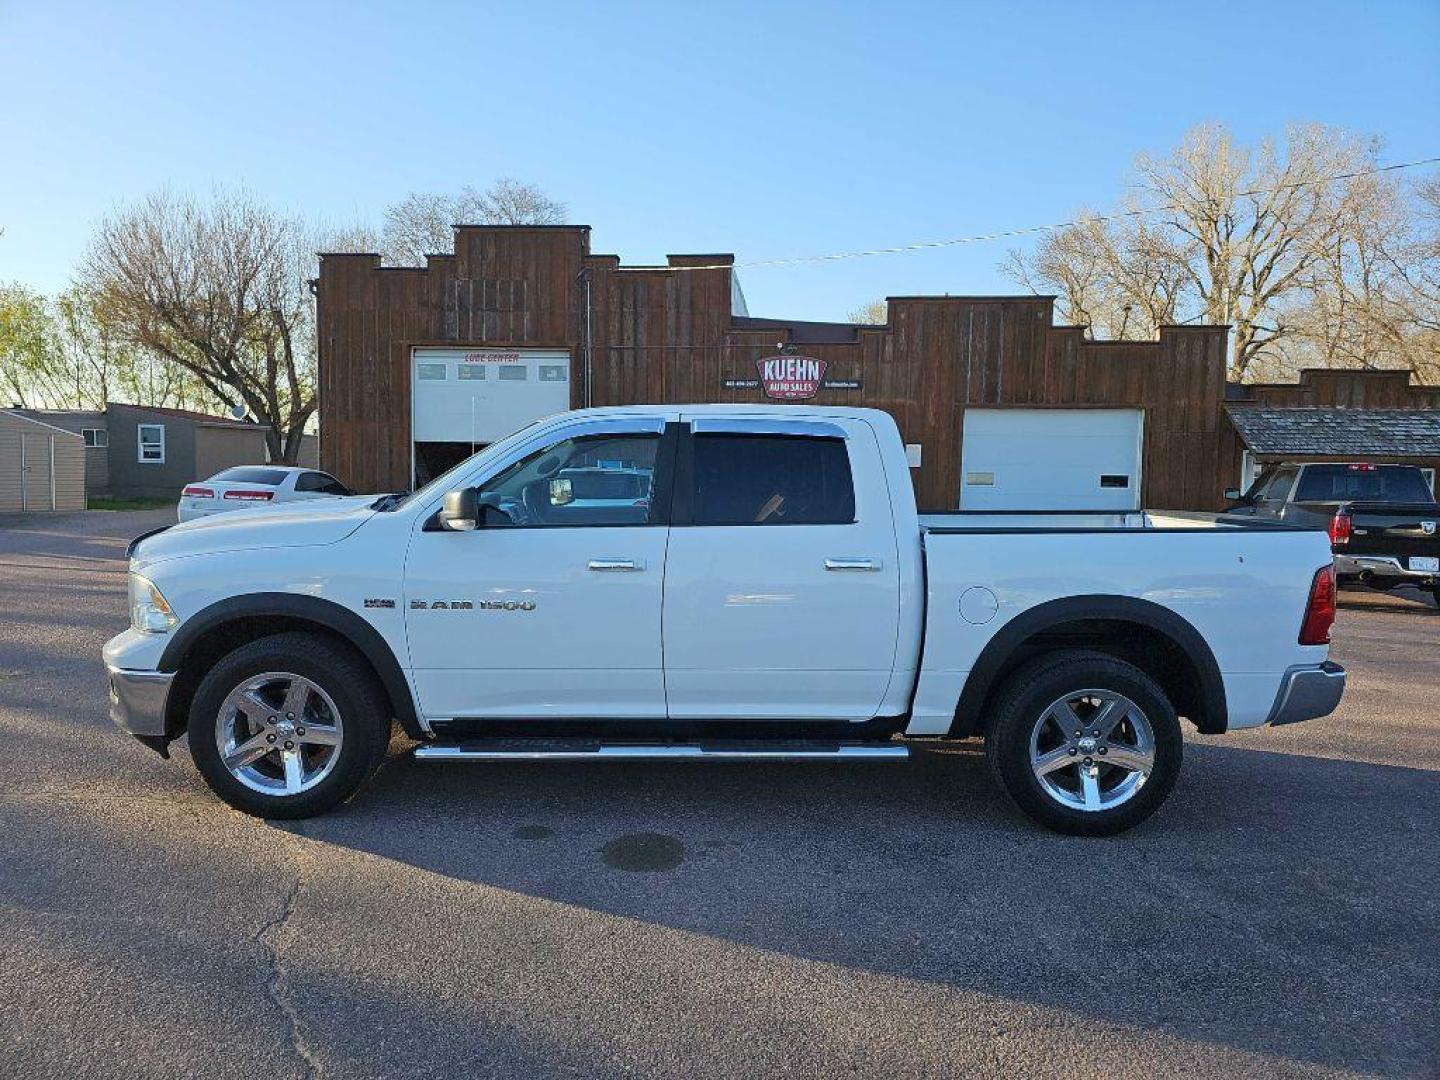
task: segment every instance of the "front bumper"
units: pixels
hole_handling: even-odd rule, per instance
[[[166,708],[169,691],[175,677],[174,673],[128,670],[106,663],[109,685],[111,721],[120,729],[138,737],[164,739],[166,735]]]
[[[1299,722],[1329,715],[1338,705],[1345,687],[1346,673],[1343,667],[1331,661],[1327,661],[1318,666],[1291,667],[1284,675],[1276,699],[1266,723],[1273,726]]]
[[[1406,561],[1397,556],[1363,555],[1350,555],[1336,554],[1334,558],[1335,573],[1341,577],[1368,577],[1397,580],[1412,584],[1432,584],[1440,582],[1440,572],[1410,570]]]

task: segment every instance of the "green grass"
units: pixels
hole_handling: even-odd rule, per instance
[[[131,511],[157,509],[174,506],[177,500],[173,499],[135,497],[137,498],[90,498],[87,502],[87,508],[91,510],[122,511]]]

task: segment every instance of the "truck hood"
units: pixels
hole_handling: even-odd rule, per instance
[[[133,546],[131,557],[137,570],[161,561],[185,556],[230,551],[333,544],[347,537],[377,512],[370,508],[376,497],[367,495],[291,503],[229,511],[178,524],[144,538]]]

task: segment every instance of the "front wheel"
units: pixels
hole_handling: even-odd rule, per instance
[[[1154,680],[1133,665],[1101,653],[1067,650],[1040,656],[1017,671],[1001,686],[986,736],[986,756],[1001,787],[1026,814],[1047,828],[1073,835],[1111,835],[1133,827],[1154,812],[1172,791],[1180,769],[1183,741],[1174,707]]]
[[[291,632],[252,641],[222,658],[200,683],[190,709],[188,739],[193,758],[210,787],[229,805],[258,817],[281,819],[302,818],[321,813],[347,799],[382,761],[389,742],[389,706],[372,672],[360,657],[340,643],[316,634]]]

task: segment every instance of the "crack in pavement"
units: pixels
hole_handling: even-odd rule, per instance
[[[305,1078],[318,1078],[323,1076],[323,1070],[307,1037],[306,1026],[289,995],[289,974],[285,966],[283,950],[276,946],[274,939],[284,935],[289,928],[303,880],[297,855],[294,881],[286,897],[280,914],[263,924],[252,939],[261,949],[265,956],[269,970],[265,988],[267,997],[285,1016],[288,1028],[288,1040],[290,1048],[300,1060]]]

